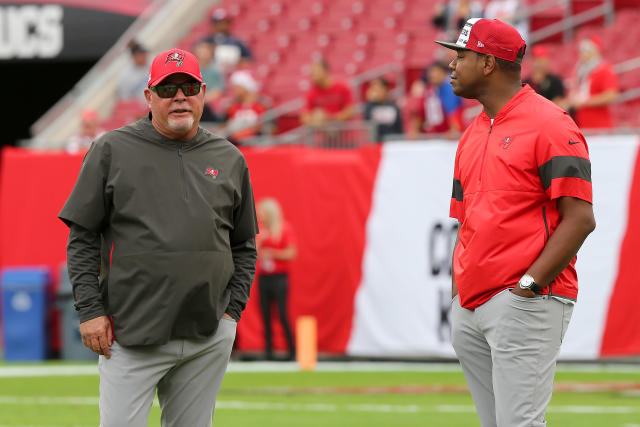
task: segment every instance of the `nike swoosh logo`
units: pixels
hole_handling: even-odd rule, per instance
[[[580,141],[569,141],[569,145],[572,145],[580,143]]]

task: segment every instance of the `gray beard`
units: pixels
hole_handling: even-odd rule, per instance
[[[188,130],[192,128],[194,123],[194,118],[190,117],[186,123],[181,120],[179,122],[171,118],[168,119],[168,124],[173,130],[182,131]]]

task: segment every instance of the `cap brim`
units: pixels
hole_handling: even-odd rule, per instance
[[[160,83],[165,79],[172,75],[177,74],[184,74],[188,75],[196,80],[201,83],[204,81],[199,77],[193,73],[185,71],[175,71],[159,77],[154,80],[153,82],[149,82],[148,87],[154,86]]]
[[[469,49],[461,47],[455,43],[439,41],[436,41],[434,42],[445,47],[449,49],[456,50],[469,50]]]

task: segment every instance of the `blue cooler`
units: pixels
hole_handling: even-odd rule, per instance
[[[47,354],[47,327],[46,323],[47,303],[47,291],[50,281],[50,274],[48,269],[43,267],[35,267],[31,268],[6,268],[0,277],[0,287],[2,294],[3,331],[5,346],[4,357],[5,361],[40,361],[45,359]]]

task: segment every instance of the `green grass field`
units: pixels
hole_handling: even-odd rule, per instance
[[[223,427],[320,426],[378,427],[423,426],[479,426],[462,373],[453,365],[391,365],[353,364],[345,365],[323,364],[315,372],[298,372],[291,364],[273,365],[234,362],[225,378],[218,400],[214,425]],[[78,366],[48,364],[27,366],[0,365],[0,427],[98,427],[98,379],[90,365]],[[640,427],[640,367],[588,367],[584,370],[570,366],[559,368],[556,378],[556,389],[546,417],[550,426],[573,426]],[[148,426],[159,426],[159,409],[155,403]],[[57,368],[75,372],[82,368],[84,375],[62,375]]]

